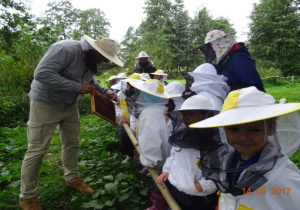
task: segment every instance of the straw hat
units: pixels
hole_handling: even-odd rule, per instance
[[[152,79],[145,82],[141,81],[129,81],[130,85],[131,85],[136,88],[144,92],[154,96],[167,99],[172,98],[170,94],[164,91],[164,87],[162,84],[162,83],[155,79]]]
[[[224,102],[223,107],[221,113],[215,116],[200,122],[190,125],[190,127],[195,128],[220,127],[241,124],[253,122],[267,119],[276,117],[290,113],[296,111],[300,109],[300,103],[280,104],[275,104],[274,98],[270,95],[260,91],[253,86],[251,87],[245,88],[237,90],[230,92]]]
[[[212,110],[212,108],[213,106],[208,98],[202,95],[194,95],[185,100],[182,105],[179,111],[188,110]]]
[[[109,38],[105,37],[100,37],[96,40],[86,35],[84,35],[84,37],[89,44],[102,55],[112,62],[121,67],[125,66],[124,65],[119,59],[117,56],[118,50],[118,49],[117,45],[115,41]]]
[[[158,75],[167,76],[167,74],[165,74],[163,70],[157,70],[153,73],[149,73],[153,75]]]

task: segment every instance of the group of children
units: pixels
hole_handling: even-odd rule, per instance
[[[152,74],[163,78],[146,79],[145,75],[135,73],[119,82],[116,107],[117,118],[120,124],[127,123],[138,140],[141,152],[140,159],[141,164],[146,167],[155,168],[160,175],[156,181],[158,185],[166,184],[180,208],[189,210],[198,209],[204,210],[227,209],[297,209],[300,205],[300,172],[296,165],[287,158],[298,149],[300,142],[300,123],[298,111],[300,107],[299,103],[289,104],[284,103],[276,104],[272,96],[259,90],[254,86],[236,90],[231,92],[225,77],[218,75],[213,65],[206,63],[201,65],[192,72],[188,72],[183,75],[186,80],[186,87],[176,81],[166,84],[166,75],[161,69]],[[158,189],[152,195],[153,206],[147,209],[169,209],[168,205]],[[122,162],[127,163],[134,155],[134,148],[129,139],[125,140],[126,132],[122,132],[122,125],[119,132],[128,157]]]

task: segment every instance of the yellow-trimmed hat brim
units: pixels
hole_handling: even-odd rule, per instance
[[[144,84],[144,81],[140,81],[136,80],[138,81],[129,81],[130,84],[134,87],[144,92],[157,97],[168,99],[172,98],[172,96],[168,93],[166,92],[162,93],[158,93],[150,90],[144,87],[146,86],[142,85]]]
[[[290,113],[296,111],[300,109],[300,103],[290,103],[288,104],[280,104],[266,105],[255,107],[240,107],[232,109],[227,110],[215,116],[199,122],[190,125],[189,128],[203,128],[220,127],[229,126],[248,123],[267,119],[276,117]]]
[[[157,73],[151,73],[149,74],[156,75],[167,76],[167,74]]]

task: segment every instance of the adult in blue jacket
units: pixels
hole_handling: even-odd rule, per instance
[[[200,46],[199,48],[204,54],[207,62],[213,64],[216,68],[218,74],[227,77],[227,83],[230,87],[230,91],[247,87],[254,86],[261,91],[265,92],[264,88],[263,83],[258,72],[256,68],[255,61],[251,58],[247,48],[243,42],[237,43],[236,44],[235,33],[228,34],[226,35],[223,31],[217,30],[213,30],[208,32],[205,40],[205,44]]]

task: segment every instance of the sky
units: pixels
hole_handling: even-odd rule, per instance
[[[109,20],[111,27],[109,28],[110,32],[110,38],[114,39],[121,43],[126,33],[127,29],[131,26],[135,29],[137,29],[142,21],[146,17],[143,10],[144,4],[144,0],[70,0],[75,8],[82,10],[97,8],[105,13],[105,17]],[[230,23],[232,24],[236,31],[237,41],[243,42],[247,40],[247,36],[245,34],[250,31],[248,26],[251,21],[248,17],[249,17],[253,9],[253,3],[259,3],[259,0],[184,0],[185,9],[188,10],[190,17],[194,17],[195,11],[200,10],[205,6],[213,18],[223,17],[228,18]],[[47,9],[47,3],[55,0],[31,0],[32,13],[38,16]]]

